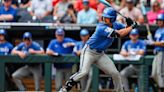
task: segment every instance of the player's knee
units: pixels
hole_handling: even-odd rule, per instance
[[[18,77],[14,72],[12,75],[13,80],[14,79],[18,78]]]
[[[112,73],[112,76],[116,78],[121,76],[119,72],[117,71],[116,71]]]
[[[122,77],[126,77],[126,72],[125,71],[121,71],[120,74]]]

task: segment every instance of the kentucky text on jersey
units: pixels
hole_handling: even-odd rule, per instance
[[[125,27],[123,24],[116,22],[115,23],[114,21],[113,26],[112,28],[107,25],[108,24],[103,23],[99,23],[97,27],[96,26],[96,31],[94,33],[87,42],[87,44],[91,47],[89,48],[95,49],[99,51],[103,51],[109,47],[112,43],[114,40],[115,39],[109,36],[111,35],[113,31],[116,31]]]
[[[6,42],[1,44],[0,45],[0,55],[6,55],[10,54],[12,49],[13,49],[13,45],[8,42]]]

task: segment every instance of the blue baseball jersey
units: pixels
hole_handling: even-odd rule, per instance
[[[11,52],[13,48],[13,45],[11,43],[7,42],[3,43],[1,43],[0,46],[0,55],[9,55]]]
[[[23,53],[30,54],[28,53],[29,49],[33,49],[39,51],[44,49],[38,44],[38,43],[33,41],[31,45],[27,47],[24,42],[21,43],[17,45],[14,49],[20,51],[25,52]]]
[[[135,43],[130,40],[129,40],[125,42],[122,47],[122,50],[124,50],[130,53],[136,53],[137,51],[142,50],[146,52],[146,45],[143,40],[139,40]]]
[[[76,43],[76,46],[75,44],[73,51],[75,55],[77,53],[75,52],[82,50],[83,46],[84,48],[85,43],[81,41],[80,41]]]
[[[63,55],[64,54],[71,54],[73,50],[73,46],[69,47],[64,47],[64,44],[67,43],[73,42],[73,43],[76,41],[70,38],[64,38],[63,42],[59,42],[55,39],[50,42],[50,44],[49,44],[47,49],[51,50],[55,52]]]
[[[94,33],[87,42],[87,44],[91,47],[89,48],[95,49],[99,51],[103,51],[109,47],[112,43],[114,40],[115,39],[111,37],[112,32],[115,31],[119,30],[120,29],[124,28],[126,27],[122,24],[117,22],[115,22],[114,21],[113,26],[112,28],[107,25],[108,24],[103,23],[99,23],[96,28],[96,31]]]
[[[59,42],[55,39],[51,41],[47,48],[47,50],[51,50],[55,52],[60,54],[61,55],[68,54],[72,54],[73,50],[73,46],[69,47],[64,47],[65,42],[66,43],[74,42],[76,41],[70,38],[64,38],[63,42]],[[68,68],[72,67],[73,64],[71,63],[67,64],[55,64],[53,65],[57,68]]]
[[[15,18],[13,20],[7,21],[5,22],[15,22],[16,20],[15,19],[17,15],[17,10],[10,6],[8,10],[5,10],[5,9],[4,5],[0,7],[0,15],[6,14],[10,14]]]
[[[155,41],[160,42],[164,42],[164,27],[162,28],[158,28],[155,34],[155,38],[154,36],[155,40]],[[158,53],[160,51],[164,51],[164,47],[159,46],[155,46],[155,49]]]

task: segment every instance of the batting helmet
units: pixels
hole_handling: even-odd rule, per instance
[[[80,36],[84,36],[89,35],[89,31],[86,29],[82,29],[80,32]]]
[[[157,20],[163,20],[164,22],[164,14],[160,14],[157,16]]]
[[[0,29],[0,34],[5,35],[6,35],[6,31],[4,29]]]
[[[140,32],[136,29],[133,29],[130,33],[130,35],[138,35],[139,33]]]
[[[110,19],[112,23],[116,21],[117,15],[116,10],[112,9],[114,8],[109,7],[107,8],[105,8],[103,12],[102,16],[106,18],[110,18]]]
[[[32,38],[32,34],[29,32],[25,32],[23,35],[23,39],[26,38],[32,39],[30,38]]]

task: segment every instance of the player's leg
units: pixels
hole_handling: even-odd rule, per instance
[[[136,73],[137,71],[133,65],[130,65],[125,68],[120,72],[122,79],[123,84],[125,92],[130,92],[129,88],[128,77]]]
[[[57,92],[60,88],[61,88],[63,79],[63,73],[62,69],[58,69],[56,70],[55,81],[55,86]]]
[[[152,69],[151,76],[157,83],[157,66],[158,68],[157,64],[158,60],[157,54],[154,58],[152,65]]]
[[[39,65],[33,66],[29,66],[31,72],[32,72],[34,80],[35,87],[35,91],[39,91],[40,89],[40,82],[42,75],[42,69],[41,64]]]
[[[115,89],[116,92],[124,92],[123,89],[122,81],[121,80],[121,76],[117,69],[116,68],[113,62],[108,56],[104,54],[102,57],[101,55],[101,57],[96,63],[99,68],[107,74],[112,77]]]
[[[91,68],[88,74],[86,75],[88,76],[83,77],[80,82],[81,84],[81,92],[88,92],[91,84],[92,78],[92,71],[93,73],[92,69],[93,68]]]
[[[92,81],[92,77],[93,73],[92,68],[91,68],[88,75],[86,87],[84,92],[88,92]]]
[[[89,71],[91,66],[94,62],[96,59],[97,59],[95,54],[91,53],[88,51],[86,51],[86,48],[84,48],[81,54],[80,59],[80,70],[76,73],[70,77],[70,78],[66,83],[64,88],[66,88],[64,90],[68,90],[68,91],[75,85],[76,85],[77,82],[81,80],[80,79],[84,77],[84,76],[88,74]],[[60,91],[63,92],[65,91]],[[60,89],[62,90],[64,89]]]
[[[24,91],[25,89],[25,88],[22,83],[21,78],[29,75],[30,73],[30,71],[27,65],[23,67],[22,67],[15,71],[12,75],[12,77],[15,83],[20,91]]]
[[[163,91],[164,85],[164,57],[163,59],[164,55],[164,52],[159,52],[157,56],[158,60],[157,62],[156,60],[157,64],[158,68],[157,66],[157,73],[158,75],[157,78],[158,76],[157,80],[160,90],[163,92],[164,90]]]

